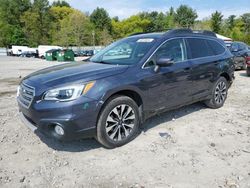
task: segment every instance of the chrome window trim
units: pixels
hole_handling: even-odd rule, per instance
[[[224,51],[223,53],[217,55],[202,57],[197,58],[193,58],[182,61],[180,62],[185,62],[191,60],[203,59],[206,58],[211,57],[215,57],[223,55],[226,53],[226,48],[216,40],[215,40],[211,38],[207,38],[205,39],[201,37],[197,36],[192,36],[194,37],[174,37],[166,40],[159,45],[150,56],[145,62],[142,66],[141,68],[144,69],[150,68],[152,66],[146,67],[145,66],[148,62],[155,54],[160,47],[161,47],[167,42],[171,40],[178,39],[183,39],[196,38],[206,40],[211,40],[216,42],[221,46],[223,47]],[[186,50],[187,50],[187,46],[185,41]]]

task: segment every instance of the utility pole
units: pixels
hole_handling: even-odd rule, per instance
[[[92,31],[93,46],[93,47],[95,51],[95,31]]]

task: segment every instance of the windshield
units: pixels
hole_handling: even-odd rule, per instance
[[[133,38],[127,38],[113,43],[101,51],[90,59],[90,61],[98,63],[114,64],[125,65],[130,65],[138,63],[145,55],[153,45],[155,43],[155,39],[153,38],[135,38],[131,37]]]

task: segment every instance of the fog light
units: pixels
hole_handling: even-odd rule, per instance
[[[62,127],[58,125],[56,125],[54,129],[55,131],[58,135],[63,136],[64,135],[64,131]]]

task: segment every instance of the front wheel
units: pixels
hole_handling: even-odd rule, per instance
[[[212,98],[208,100],[205,101],[205,104],[209,107],[215,109],[219,108],[223,106],[227,97],[228,91],[228,82],[224,77],[220,77],[214,85],[212,92]]]
[[[131,141],[137,134],[139,130],[139,126],[140,122],[139,112],[137,104],[130,98],[126,96],[114,96],[109,100],[101,112],[98,120],[97,127],[97,141],[103,145],[108,148],[113,148],[122,146]]]

